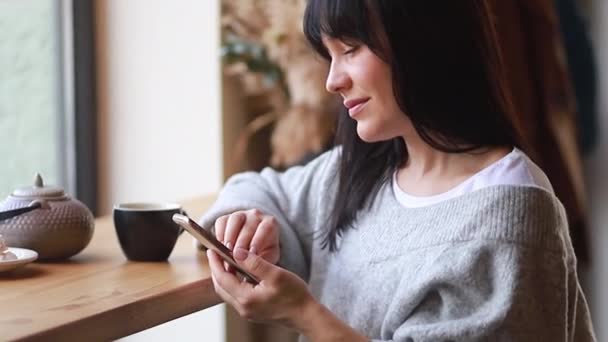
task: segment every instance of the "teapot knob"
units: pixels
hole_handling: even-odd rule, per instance
[[[36,173],[34,185],[36,188],[40,188],[44,187],[43,179],[39,173]]]

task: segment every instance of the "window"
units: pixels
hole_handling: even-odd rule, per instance
[[[4,199],[15,187],[33,184],[35,172],[41,173],[46,183],[62,186],[70,194],[80,199],[92,209],[96,209],[95,134],[94,96],[92,0],[2,0],[0,5],[0,195]]]

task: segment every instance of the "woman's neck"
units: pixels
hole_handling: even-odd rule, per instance
[[[433,148],[421,139],[407,139],[406,146],[408,155],[407,162],[397,172],[397,182],[400,188],[407,193],[420,196],[429,196],[445,192],[456,186],[509,153],[513,149],[506,147],[493,147],[467,153],[446,153]]]

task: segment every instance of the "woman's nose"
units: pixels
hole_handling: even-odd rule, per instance
[[[333,93],[338,93],[345,89],[347,89],[350,85],[350,80],[348,76],[344,71],[340,69],[338,65],[332,63],[326,80],[326,88],[328,92]]]

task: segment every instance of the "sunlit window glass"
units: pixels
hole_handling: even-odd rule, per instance
[[[32,184],[36,172],[42,173],[46,184],[58,184],[62,182],[60,159],[62,120],[61,46],[59,1],[47,0],[0,0],[0,192],[1,200],[11,192],[15,187]]]

